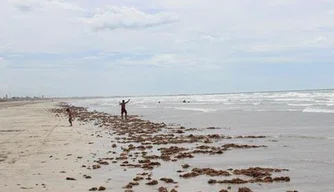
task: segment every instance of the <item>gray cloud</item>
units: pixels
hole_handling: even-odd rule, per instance
[[[128,29],[135,29],[148,28],[177,22],[179,19],[175,15],[163,13],[156,13],[154,14],[146,13],[131,7],[127,7],[109,6],[108,8],[104,9],[97,10],[93,15],[93,16],[85,18],[80,18],[83,22],[92,26],[96,31],[103,30]]]
[[[18,4],[14,6],[16,7],[16,8],[23,12],[31,12],[33,9],[33,7],[28,5],[20,4]]]
[[[85,10],[75,4],[66,2],[61,0],[27,0],[23,1],[17,0],[10,0],[9,2],[13,4],[15,6],[14,7],[23,12],[31,12],[37,10],[55,9],[59,9],[73,11],[83,11]]]

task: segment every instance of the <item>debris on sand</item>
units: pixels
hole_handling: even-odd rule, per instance
[[[153,180],[145,184],[148,185],[157,185],[158,183],[158,181],[157,180]]]
[[[175,182],[173,179],[169,178],[161,178],[160,180],[165,182],[168,183],[174,183],[174,184],[178,182]]]
[[[98,164],[97,165],[93,165],[92,168],[94,169],[98,169],[102,167]]]
[[[99,189],[96,187],[92,187],[92,188],[88,190],[90,191],[97,191]]]
[[[127,120],[123,120],[120,116],[116,116],[101,112],[87,110],[87,108],[70,106],[65,103],[61,103],[60,108],[55,108],[50,111],[59,116],[67,115],[64,109],[71,108],[77,120],[83,123],[91,123],[100,128],[90,135],[93,137],[104,137],[102,130],[107,134],[114,135],[105,158],[95,159],[93,165],[81,165],[87,169],[93,170],[111,166],[119,166],[127,169],[122,170],[139,169],[146,171],[146,172],[134,175],[133,179],[124,187],[126,192],[131,192],[133,187],[140,184],[137,182],[146,181],[146,185],[159,185],[158,181],[152,179],[152,173],[147,173],[157,168],[167,161],[170,163],[181,161],[184,159],[195,158],[199,155],[227,155],[226,151],[238,149],[243,150],[250,149],[265,148],[265,145],[256,145],[232,143],[228,141],[239,139],[251,140],[253,142],[267,137],[265,136],[230,136],[218,134],[199,134],[195,131],[200,131],[204,129],[188,128],[178,125],[174,125],[162,123],[156,123],[146,120],[141,119],[137,116],[128,116]],[[274,177],[274,173],[280,173],[289,170],[281,169],[253,167],[246,169],[239,169],[217,170],[210,168],[193,168],[189,173],[190,164],[181,165],[183,170],[178,170],[180,178],[187,179],[203,175],[216,178],[219,177],[240,176],[240,178],[217,180],[211,178],[208,182],[210,184],[228,184],[261,183],[286,182],[290,181],[290,177]],[[174,180],[166,177],[159,180],[169,184],[176,184]],[[90,191],[107,190],[103,187],[92,187]],[[239,188],[239,192],[250,192],[245,188]],[[158,189],[163,192],[168,191],[164,186]],[[206,128],[214,130],[221,128],[215,127]],[[84,175],[84,178],[90,179],[90,176]],[[178,192],[175,188],[170,192]],[[76,160],[83,159],[80,155]],[[220,192],[227,192],[223,188]],[[218,145],[218,142],[225,144]],[[90,142],[87,144],[92,144],[95,142]],[[97,154],[93,154],[94,159]],[[109,150],[113,147],[113,151]]]
[[[268,168],[254,167],[250,167],[252,168],[244,169],[237,169],[233,171],[233,174],[238,175],[243,175],[255,178],[259,178],[268,177],[272,175],[272,173],[276,173],[286,171],[288,171],[288,169],[278,169]]]
[[[159,190],[157,191],[162,192],[168,192],[167,188],[163,187],[161,187],[157,189]]]
[[[246,187],[241,187],[243,188],[239,188],[238,191],[239,192],[253,192],[253,191]]]
[[[209,168],[205,168],[201,169],[197,168],[193,168],[195,169],[192,169],[190,173],[185,173],[187,174],[180,175],[180,177],[185,178],[189,178],[196,177],[202,175],[206,175],[214,177],[215,176],[228,176],[232,175],[228,172],[223,170],[216,170]]]

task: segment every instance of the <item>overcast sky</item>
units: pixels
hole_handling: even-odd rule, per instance
[[[195,93],[208,93],[295,89],[334,88],[334,1],[326,0],[168,0],[0,0],[0,97],[7,93],[13,96],[36,95],[57,96],[92,96]]]

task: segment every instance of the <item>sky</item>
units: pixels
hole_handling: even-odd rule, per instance
[[[0,0],[0,97],[6,94],[13,96],[97,96],[214,93],[325,88],[334,88],[334,1],[328,0],[237,0],[79,0]]]

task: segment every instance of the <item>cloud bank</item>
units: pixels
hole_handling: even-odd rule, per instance
[[[330,70],[334,55],[334,24],[332,20],[334,9],[334,2],[325,0],[313,1],[292,0],[286,1],[248,0],[232,1],[210,0],[206,1],[176,0],[98,0],[94,1],[84,0],[5,0],[0,2],[0,82],[9,82],[9,86],[3,86],[1,94],[8,92],[15,94],[33,94],[40,91],[52,95],[89,95],[95,91],[96,95],[143,94],[176,93],[184,91],[195,92],[222,92],[266,89],[271,86],[261,85],[262,80],[254,77],[264,74],[272,74],[273,79],[266,77],[268,83],[272,82],[273,89],[328,87],[332,78],[319,73]],[[62,88],[62,84],[76,82],[73,89]],[[284,83],[296,79],[297,76],[303,83]],[[313,74],[324,77],[322,81],[311,78]],[[130,88],[132,84],[146,89],[138,89]],[[108,91],[104,86],[116,88]],[[192,83],[204,85],[191,87]],[[295,71],[286,76],[286,71]],[[57,87],[61,91],[54,91],[53,87]],[[161,83],[163,87],[157,85],[154,81]],[[22,78],[12,78],[20,74]],[[283,66],[287,70],[280,70]],[[263,68],[267,72],[260,72]]]

